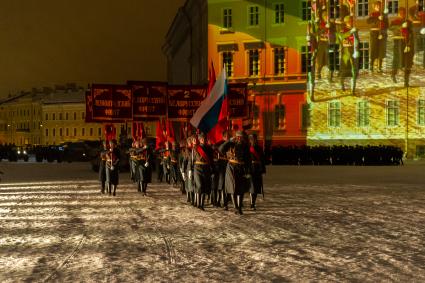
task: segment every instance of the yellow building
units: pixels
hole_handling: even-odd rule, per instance
[[[335,70],[333,82],[328,80],[329,65],[323,68],[321,80],[316,74],[315,89],[313,93],[310,89],[307,99],[311,115],[310,124],[307,131],[307,145],[394,145],[403,149],[408,158],[425,157],[425,76],[424,63],[425,38],[419,32],[423,26],[415,17],[415,13],[424,11],[424,1],[400,1],[396,0],[380,1],[387,4],[386,14],[381,14],[388,19],[388,27],[385,48],[386,52],[382,64],[382,72],[378,72],[377,61],[371,62],[372,47],[370,32],[374,27],[366,21],[374,10],[375,0],[369,1],[356,1],[351,13],[354,17],[354,24],[360,36],[358,66],[359,73],[356,89],[353,94],[350,89],[350,80],[346,78],[346,91],[342,90],[341,83],[338,74],[340,58],[340,46],[334,47],[332,51],[335,60],[331,61]],[[404,68],[399,68],[396,77],[396,83],[392,78],[394,62],[401,59],[396,56],[406,56],[403,54],[394,56],[397,37],[397,28],[394,24],[402,8],[407,8],[407,16],[413,25],[414,55],[410,78],[409,87],[404,86]],[[348,7],[347,1],[343,0],[322,1],[330,16],[330,20],[336,22],[338,31],[342,22],[342,16],[347,15]],[[375,71],[370,71],[373,62]]]

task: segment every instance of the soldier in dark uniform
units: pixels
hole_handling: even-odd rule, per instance
[[[187,150],[186,150],[182,168],[183,171],[185,176],[185,185],[187,196],[187,201],[191,203],[194,207],[196,205],[195,202],[194,192],[193,177],[193,160],[194,156],[193,151],[193,147],[196,143],[196,139],[193,135],[187,139]]]
[[[186,167],[187,169],[186,163],[188,159],[186,159],[188,155],[187,150],[187,146],[186,142],[181,141],[180,143],[180,147],[178,159],[178,165],[179,171],[178,173],[180,177],[179,176],[180,183],[180,187],[182,194],[186,194]]]
[[[316,58],[317,72],[317,78],[321,80],[321,73],[324,66],[329,66],[329,26],[327,22],[327,14],[326,10],[321,10],[321,14],[317,28],[317,43],[318,41]]]
[[[370,32],[370,69],[373,73],[374,65],[375,61],[377,61],[378,71],[382,73],[382,64],[384,57],[385,59],[386,51],[387,39],[388,35],[387,32],[389,24],[388,17],[388,11],[384,11],[381,1],[377,1],[373,4],[374,10],[369,16],[367,23],[371,25]]]
[[[108,190],[109,194],[113,193],[113,196],[115,196],[118,183],[119,183],[119,172],[120,152],[118,148],[117,147],[117,142],[115,139],[110,141],[110,148],[108,154],[107,152],[106,169],[106,181],[108,185]]]
[[[172,142],[172,147],[170,151],[170,180],[175,188],[176,186],[177,188],[178,181],[180,180],[179,175],[178,161],[179,157],[179,150],[177,147],[177,146],[176,142]]]
[[[251,203],[251,209],[256,210],[256,203],[257,195],[263,193],[263,176],[266,172],[264,153],[262,149],[258,144],[257,136],[254,134],[249,136],[250,146],[250,150],[252,163],[251,170],[252,180],[250,189]]]
[[[140,143],[138,141],[134,141],[132,144],[132,146],[129,150],[128,152],[129,154],[129,161],[130,173],[130,177],[131,181],[136,182],[137,182],[136,173],[137,175],[136,164],[137,162],[135,158],[136,156],[135,152],[137,148],[139,148],[138,144]]]
[[[228,161],[226,170],[225,185],[226,193],[231,194],[235,209],[235,213],[242,214],[243,194],[249,190],[250,182],[251,160],[249,146],[244,140],[244,134],[242,131],[238,131],[235,138],[225,142],[219,147],[220,152],[227,155]]]
[[[213,156],[213,151],[211,147],[206,143],[206,138],[205,134],[201,133],[198,135],[199,145],[193,146],[193,158],[190,159],[189,164],[190,167],[193,168],[193,175],[194,185],[195,199],[197,207],[204,211],[205,196],[210,193],[211,187],[211,172]]]
[[[216,207],[221,207],[221,200],[223,200],[223,206],[227,211],[228,205],[228,198],[225,192],[225,175],[227,164],[227,157],[219,151],[219,147],[228,140],[229,136],[228,131],[224,131],[222,134],[223,139],[214,145],[215,154],[214,159],[214,170],[213,185],[212,189],[215,195],[214,202]]]
[[[106,165],[107,155],[108,151],[109,151],[107,142],[105,141],[102,142],[103,147],[101,151],[100,150],[99,167],[99,180],[101,183],[101,193],[103,194],[105,193],[106,175]]]
[[[354,95],[355,90],[358,72],[359,44],[359,38],[357,29],[353,25],[353,20],[352,16],[345,16],[344,19],[344,25],[338,34],[338,38],[341,48],[341,55],[340,74],[341,86],[342,90],[345,90],[345,81],[344,83],[346,77],[351,77],[351,91]]]
[[[165,181],[169,184],[171,183],[170,177],[171,155],[169,142],[168,141],[164,143],[165,147],[159,151],[161,155],[162,160],[162,164],[163,176],[165,177]]]
[[[393,32],[394,47],[393,51],[392,78],[395,84],[397,82],[396,77],[398,70],[404,68],[404,82],[405,86],[409,86],[409,81],[412,65],[413,67],[414,48],[413,29],[412,22],[406,18],[406,10],[404,7],[400,7],[398,11],[399,12],[399,16],[391,22],[391,27],[390,27]]]
[[[153,158],[153,154],[151,149],[146,138],[145,137],[142,141],[142,146],[139,152],[138,153],[138,163],[139,161],[138,169],[139,173],[138,174],[141,191],[144,195],[146,195],[147,189],[147,185],[152,182],[152,172]]]

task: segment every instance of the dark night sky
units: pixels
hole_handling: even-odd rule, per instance
[[[107,83],[123,83],[127,80],[166,80],[166,61],[161,52],[161,47],[164,42],[165,35],[179,7],[183,5],[186,0],[1,0],[0,5],[0,96],[16,91],[33,87],[50,86],[58,83],[73,82],[84,85],[90,82]]]

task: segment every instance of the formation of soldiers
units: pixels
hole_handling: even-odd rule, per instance
[[[108,142],[104,141],[103,144],[103,150],[101,150],[100,154],[99,175],[99,179],[101,183],[101,194],[108,193],[111,195],[116,196],[116,192],[119,181],[120,150],[117,147],[117,141],[114,139]]]
[[[230,201],[233,205],[235,213],[243,215],[243,197],[248,192],[250,196],[250,205],[252,210],[256,210],[257,194],[264,194],[263,185],[263,174],[265,174],[265,161],[263,149],[258,144],[257,135],[248,135],[242,131],[237,131],[233,137],[231,131],[224,131],[222,140],[214,144],[209,141],[206,135],[200,134],[191,136],[179,144],[175,142],[165,142],[161,148],[156,149],[156,154],[160,161],[158,171],[158,182],[164,182],[179,188],[189,204],[204,211],[207,200],[214,207],[228,210]],[[154,153],[145,139],[140,143],[136,140],[129,151],[130,157],[130,179],[137,184],[138,191],[147,194],[147,184],[152,182],[152,171],[154,164]],[[102,184],[102,193],[105,187],[109,187],[110,182],[106,176],[99,179],[106,180]],[[105,165],[108,160],[107,154],[108,150],[106,146],[103,154]]]
[[[403,152],[399,147],[391,146],[316,146],[312,147],[308,146],[299,147],[291,146],[289,147],[274,147],[272,150],[272,163],[276,165],[354,165],[358,166],[379,165],[403,165]]]
[[[354,93],[358,75],[360,55],[360,43],[358,31],[353,22],[355,11],[355,1],[347,0],[345,4],[341,4],[338,16],[331,8],[328,0],[312,0],[312,17],[308,24],[307,38],[312,56],[311,67],[309,74],[310,87],[314,90],[315,78],[320,79],[323,67],[327,66],[329,70],[328,80],[332,82],[337,62],[340,61],[339,72],[341,89],[345,90],[344,78],[351,77],[351,92]],[[390,22],[388,18],[389,11],[387,1],[375,1],[367,19],[367,23],[370,27],[370,42],[369,64],[370,71],[382,73],[383,61],[387,53],[388,30],[392,31],[393,48],[392,69],[391,76],[393,81],[397,82],[397,74],[399,70],[404,70],[404,84],[408,87],[414,56],[425,49],[425,15],[423,1],[416,1],[414,6],[408,8],[398,7],[398,15]],[[422,67],[425,67],[425,51],[422,55]],[[337,59],[338,50],[340,55]]]

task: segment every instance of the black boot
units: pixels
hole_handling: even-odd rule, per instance
[[[105,182],[102,182],[101,187],[101,193],[104,194],[105,192]]]
[[[198,207],[202,210],[206,210],[204,208],[205,197],[205,194],[200,194],[200,207]]]
[[[223,204],[224,210],[226,210],[227,212],[228,208],[228,201],[229,201],[228,197],[229,197],[227,193],[223,191]]]
[[[251,194],[251,209],[255,211],[256,209],[256,203],[257,195],[258,194],[255,193]]]
[[[243,214],[242,210],[242,206],[243,200],[242,195],[237,195],[237,202],[238,214],[242,215]]]
[[[113,185],[113,196],[116,196],[116,189],[117,185]]]
[[[147,185],[149,185],[145,182],[143,183],[143,187],[142,192],[143,190],[143,195],[146,196],[147,194]]]
[[[188,192],[186,193],[187,197],[187,202],[190,203],[191,201],[191,197],[189,196],[191,196],[190,192]]]
[[[143,183],[140,181],[138,183],[137,181],[138,191],[139,192],[143,191],[142,190]]]
[[[108,186],[108,191],[109,195],[111,195],[112,189],[112,184],[109,183]]]

